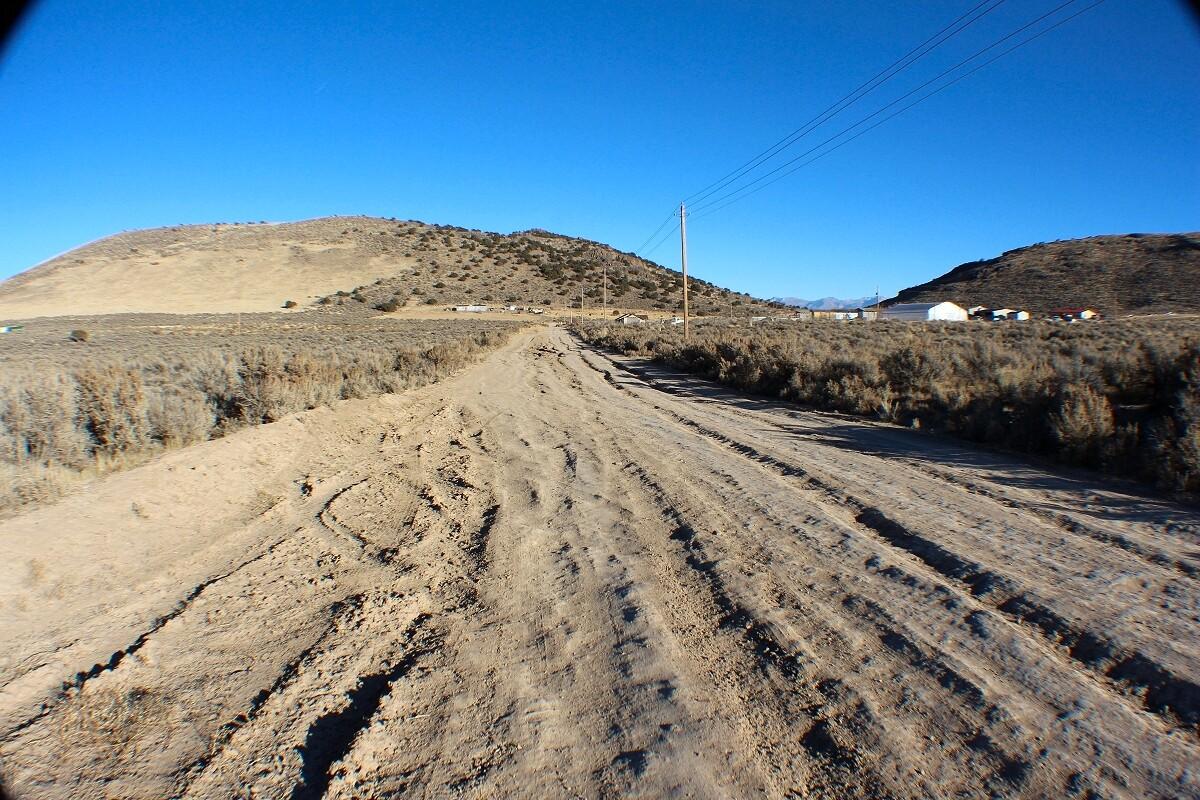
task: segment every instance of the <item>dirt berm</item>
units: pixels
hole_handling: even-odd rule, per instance
[[[1043,797],[1200,797],[1200,514],[1079,473],[1052,473],[1025,462],[902,430],[750,400],[583,349],[560,328],[525,334],[487,360],[447,381],[402,395],[338,404],[171,454],[140,468],[96,482],[58,504],[0,523],[5,556],[0,562],[0,778],[13,798],[688,797]]]

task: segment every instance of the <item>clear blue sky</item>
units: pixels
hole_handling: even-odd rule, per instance
[[[678,202],[778,140],[975,4],[973,0],[910,3],[822,2],[523,2],[399,3],[68,2],[45,0],[29,13],[0,61],[0,276],[8,276],[83,242],[123,230],[183,223],[300,219],[333,214],[394,216],[505,232],[537,226],[634,250]],[[1200,29],[1182,4],[1167,0],[1110,0],[783,181],[688,226],[691,274],[758,295],[867,295],[879,284],[885,294],[939,275],[956,264],[1030,243],[1104,233],[1200,230]],[[821,131],[835,131],[1055,5],[1055,0],[1009,0]],[[672,239],[651,256],[677,269],[679,245]]]

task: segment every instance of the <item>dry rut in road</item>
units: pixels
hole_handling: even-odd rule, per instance
[[[14,797],[340,798],[401,796],[978,797],[1200,797],[1200,634],[1200,513],[909,432],[733,396],[583,348],[560,329],[532,332],[451,380],[404,395],[342,404],[180,452],[2,525],[13,556],[0,570],[7,654],[0,663],[0,776]]]

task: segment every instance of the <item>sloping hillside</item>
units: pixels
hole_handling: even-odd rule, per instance
[[[682,280],[678,273],[595,242],[538,231],[506,235],[417,222],[361,217],[334,217],[294,223],[190,225],[122,233],[76,249],[0,283],[0,315],[7,318],[133,312],[187,313],[277,310],[289,300],[301,308],[316,305],[343,310],[374,310],[375,305],[416,307],[471,303],[565,306],[578,304],[582,288],[587,306],[601,303],[603,277],[607,266],[609,305],[635,309],[666,309],[678,306]],[[692,280],[692,300],[695,313],[727,313],[731,304],[746,309],[761,306],[749,297]]]
[[[1109,315],[1169,312],[1200,312],[1200,233],[1138,234],[1102,236],[1040,244],[1009,251],[996,258],[962,264],[936,280],[903,290],[888,303],[950,300],[965,305],[1024,308],[1039,314],[1061,306],[1091,306]]]

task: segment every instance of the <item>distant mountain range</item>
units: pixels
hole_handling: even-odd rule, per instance
[[[793,297],[776,297],[771,300],[790,306],[819,310],[866,307],[872,305],[877,301],[875,296],[845,299],[843,298],[829,297],[813,300],[809,300]]]

